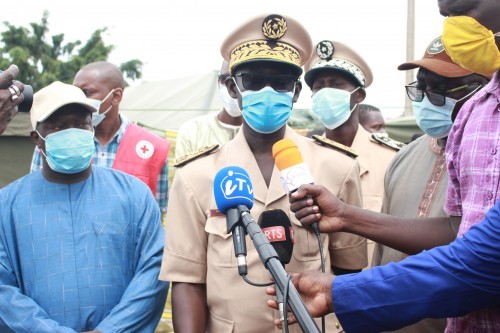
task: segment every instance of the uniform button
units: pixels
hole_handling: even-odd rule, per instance
[[[488,193],[487,195],[487,199],[489,200],[493,199],[493,194],[492,193]]]
[[[495,155],[497,153],[497,149],[496,148],[492,148],[490,151],[492,155]]]

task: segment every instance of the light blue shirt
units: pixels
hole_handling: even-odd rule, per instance
[[[158,280],[164,243],[164,234],[160,220],[160,210],[148,187],[136,178],[114,170],[93,166],[91,175],[84,181],[70,185],[53,183],[46,180],[40,171],[28,175],[0,190],[0,332],[32,333],[51,332],[78,332],[94,330],[105,332],[154,332],[164,307],[169,284]]]

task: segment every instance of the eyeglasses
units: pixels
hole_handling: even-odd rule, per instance
[[[421,102],[425,94],[431,103],[436,106],[444,106],[446,101],[445,98],[452,94],[465,89],[470,88],[474,88],[469,90],[469,94],[479,88],[482,85],[478,83],[473,83],[467,84],[445,91],[435,91],[428,89],[423,90],[417,86],[417,80],[405,86],[407,94],[410,100],[417,102]],[[463,95],[466,96],[467,94]]]
[[[277,92],[287,92],[292,91],[298,79],[297,76],[291,75],[267,75],[252,73],[242,73],[234,75],[237,80],[237,85],[239,81],[240,86],[242,85],[245,90],[250,90],[257,91],[263,88],[268,84]]]
[[[229,77],[229,74],[219,74],[218,77],[219,82],[224,83],[227,77]]]

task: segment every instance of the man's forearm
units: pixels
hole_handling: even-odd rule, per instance
[[[188,333],[205,332],[208,319],[208,312],[206,296],[206,285],[202,284],[183,283],[175,282],[172,285],[172,315],[173,319],[174,331],[180,333]]]
[[[343,217],[344,221],[342,231],[353,233],[367,238],[405,253],[411,254],[415,254],[434,247],[448,244],[456,238],[456,227],[460,222],[459,218],[402,218],[345,205]]]

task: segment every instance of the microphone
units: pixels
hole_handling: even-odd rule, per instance
[[[241,209],[251,210],[254,198],[253,193],[253,189],[249,175],[245,170],[237,166],[230,166],[222,169],[217,173],[214,179],[214,195],[217,207],[221,213],[226,215],[226,228],[228,233],[232,232],[234,249],[238,264],[238,271],[241,276],[247,275],[247,271],[245,230],[240,217],[241,213]]]
[[[292,284],[288,285],[286,272],[282,266],[278,261],[278,255],[251,215],[250,210],[253,205],[253,190],[251,182],[247,172],[242,168],[235,166],[231,166],[221,169],[216,175],[214,181],[214,195],[218,210],[226,215],[227,229],[233,231],[233,240],[235,247],[235,254],[238,250],[238,268],[241,275],[246,275],[247,271],[246,262],[246,246],[244,242],[244,237],[245,231],[248,233],[261,260],[261,261],[271,274],[281,292],[289,285],[290,296],[288,303],[302,331],[307,332],[319,332],[318,328],[302,301],[298,292]],[[244,265],[244,272],[240,271],[240,258]],[[236,230],[239,230],[239,237],[235,237]],[[240,229],[243,225],[245,229]]]
[[[288,215],[282,209],[265,210],[260,216],[258,222],[259,225],[269,241],[276,251],[283,266],[284,266],[290,262],[292,255],[294,242],[293,235],[293,229]]]
[[[280,261],[284,268],[290,261],[292,256],[294,240],[293,237],[293,229],[290,220],[285,212],[279,208],[275,210],[267,210],[262,213],[259,218],[258,223],[262,230],[277,253]],[[283,323],[285,319],[285,315],[283,295],[277,286],[276,289],[276,294],[279,307],[280,319]]]
[[[307,166],[304,162],[298,147],[292,140],[285,138],[275,143],[272,148],[272,152],[276,165],[280,171],[280,178],[285,189],[289,195],[294,192],[303,184],[313,184],[314,181]],[[316,235],[320,234],[318,223],[314,221],[311,225]]]

